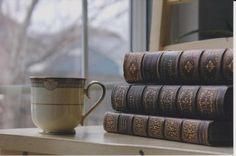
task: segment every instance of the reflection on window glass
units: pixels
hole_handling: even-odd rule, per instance
[[[29,75],[52,76],[77,76],[80,74],[81,50],[81,28],[82,24],[81,17],[81,0],[14,0],[0,0],[0,53],[1,51],[0,64],[1,73],[0,80],[0,128],[27,127],[33,127],[30,116],[30,94],[29,87],[21,86],[29,83]]]
[[[105,99],[89,117],[86,121],[90,125],[98,124],[102,124],[104,113],[109,110],[112,110],[111,105],[111,90],[114,83],[124,82],[123,73],[123,59],[124,55],[128,50],[128,32],[129,24],[128,20],[129,14],[129,0],[102,0],[96,1],[92,0],[88,0],[88,26],[89,24],[88,33],[89,67],[89,80],[98,80],[106,84],[107,93]],[[91,107],[92,101],[96,101],[100,94],[100,90],[95,88],[91,94],[92,99],[88,101],[86,106],[86,110]]]

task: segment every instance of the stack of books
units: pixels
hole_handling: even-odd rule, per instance
[[[124,58],[123,68],[125,80],[129,83],[123,84],[119,84],[114,87],[112,92],[111,99],[112,106],[115,112],[106,112],[104,119],[104,128],[107,132],[147,137],[205,145],[220,146],[232,146],[233,142],[233,53],[232,49],[206,49],[204,50],[168,51],[150,52],[141,52],[127,53]]]

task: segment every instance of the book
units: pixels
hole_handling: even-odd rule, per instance
[[[139,52],[141,53],[135,52],[137,53],[129,53],[129,55],[125,55],[124,62],[123,71],[127,71],[128,72],[124,72],[124,76],[127,81],[130,82],[136,82],[134,83],[142,82],[143,80],[141,68],[142,68],[142,62],[144,55],[144,53]]]
[[[233,86],[213,86],[181,85],[140,85],[122,84],[118,84],[113,88],[111,96],[111,101],[113,109],[120,112],[140,114],[155,115],[175,117],[183,117],[200,119],[229,120],[233,119]]]
[[[228,49],[224,55],[223,60],[222,70],[223,72],[222,74],[227,84],[232,84],[233,82],[233,51],[234,50],[230,49],[229,50]]]
[[[140,115],[132,114],[118,113],[106,112],[104,119],[104,125],[103,123],[104,129],[108,132],[115,133],[132,135],[146,137],[176,141],[189,143],[206,145],[215,146],[232,146],[233,142],[233,123],[225,121],[201,120],[197,120],[191,119],[163,117],[157,116]]]
[[[168,85],[174,84],[189,85],[187,84],[196,85],[222,85],[226,84],[233,85],[233,49],[201,49],[199,50],[172,51],[143,52],[139,52],[127,53],[124,58],[123,69],[125,80],[129,83],[163,84]]]

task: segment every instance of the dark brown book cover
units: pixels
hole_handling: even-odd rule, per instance
[[[177,102],[176,104],[177,108],[177,112],[179,113],[181,117],[195,117],[196,115],[196,103],[197,93],[200,87],[201,86],[181,86],[181,87],[178,92],[177,98]]]
[[[203,144],[203,143],[200,138],[204,136],[200,134],[202,133],[199,133],[199,127],[202,122],[203,121],[193,120],[184,120],[182,124],[182,141],[185,142],[189,143],[193,143],[197,144],[198,143]]]
[[[197,111],[200,118],[215,119],[231,119],[232,121],[233,111],[233,88],[229,86],[201,86],[198,92],[197,99],[197,104],[196,102],[197,107]]]
[[[199,69],[200,59],[202,54],[204,50],[187,50],[183,52],[180,58],[179,65],[179,72],[181,83],[188,84],[199,84],[200,82],[200,78]]]
[[[163,117],[153,116],[149,116],[147,132],[148,132],[148,136],[154,138],[163,139],[164,137],[164,124],[165,118]]]
[[[123,68],[125,80],[128,82],[133,83],[143,82],[142,74],[141,71],[141,67],[144,54],[145,53],[138,52],[140,53],[137,52],[133,53],[127,53],[124,58]]]
[[[115,110],[124,112],[128,110],[126,99],[127,94],[130,87],[130,85],[128,84],[119,84],[115,86],[112,91],[111,96],[111,101],[113,109],[115,109]]]
[[[178,69],[179,59],[182,53],[182,51],[165,51],[167,52],[163,52],[160,62],[159,68],[160,78],[161,76],[161,81],[162,83],[171,84],[175,84],[179,83],[179,76]]]
[[[156,69],[159,69],[159,61],[161,57],[161,55],[164,53],[160,52],[148,52],[150,53],[145,53],[144,58],[143,56],[142,67],[142,76],[144,80],[144,82],[149,83],[157,83],[159,82],[160,84],[160,78],[159,71]]]
[[[200,76],[203,84],[221,84],[223,81],[223,79],[221,71],[221,65],[223,58],[223,54],[224,56],[225,49],[208,49],[204,51],[201,58],[200,69]]]
[[[224,79],[224,82],[228,84],[233,84],[233,50],[231,49],[227,49],[227,50],[224,55],[222,65],[222,71]]]
[[[194,85],[192,84],[222,85],[226,83],[232,85],[233,83],[233,49],[202,49],[198,50],[172,51],[145,52],[126,53],[123,64],[124,76],[127,82],[132,83],[164,84],[166,85],[175,84],[182,84],[180,85],[189,84]]]
[[[155,85],[157,86],[151,85],[149,86],[148,86],[144,89],[143,96],[143,102],[142,102],[143,104],[144,112],[148,114],[158,114],[158,103],[159,91],[161,90],[162,86],[160,85]]]
[[[118,124],[118,132],[124,134],[133,134],[132,129],[133,123],[132,125],[133,121],[134,115],[130,114],[126,114],[122,113],[121,115],[120,113]]]
[[[167,118],[165,119],[164,128],[164,135],[165,139],[179,141],[181,141],[181,129],[183,120],[182,119],[172,118]]]
[[[156,116],[138,115],[127,114],[113,113],[108,112],[104,117],[104,129],[109,132],[116,133],[142,136],[145,137],[150,137],[154,138],[171,140],[176,141],[198,144],[216,146],[233,146],[233,121],[224,121],[202,120],[198,120],[179,118],[168,118]],[[111,117],[113,119],[119,118],[119,128],[116,132],[113,127],[111,131],[109,127],[105,125],[110,125],[105,122],[110,122],[110,120],[107,120]],[[114,124],[115,122],[111,122]]]
[[[176,110],[176,104],[177,94],[180,87],[181,86],[177,86],[167,85],[165,86],[163,86],[160,92],[159,99],[159,108],[162,115],[169,116],[175,116],[177,111]]]
[[[143,111],[142,100],[142,95],[144,90],[146,86],[142,85],[132,85],[129,90],[127,94],[127,104],[129,112],[131,112],[138,113]]]
[[[233,90],[232,86],[191,86],[183,85],[185,86],[165,85],[167,86],[159,85],[130,85],[131,87],[126,86],[125,91],[118,95],[116,89],[120,89],[119,84],[112,90],[112,106],[115,110],[123,112],[141,114],[154,115],[191,118],[219,120],[232,120],[233,116]],[[121,87],[125,84],[121,84]],[[118,99],[121,98],[121,100]]]
[[[148,122],[147,124],[148,120],[148,116],[140,115],[135,115],[133,121],[133,133],[134,135],[143,136],[147,136],[147,130]]]
[[[118,131],[118,120],[120,115],[117,113],[108,112],[106,113],[105,113],[103,125],[105,130],[108,132],[110,132],[117,133]]]

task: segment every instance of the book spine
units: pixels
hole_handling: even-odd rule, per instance
[[[132,129],[133,123],[132,125],[134,116],[131,114],[120,114],[118,122],[118,132],[124,134],[133,134]]]
[[[108,132],[118,133],[118,121],[120,114],[116,113],[108,112],[106,113],[105,113],[103,125],[104,129]]]
[[[182,51],[165,51],[167,52],[163,52],[160,62],[160,66],[159,67],[161,82],[167,84],[175,84],[179,83],[178,69],[179,59],[182,53]]]
[[[190,120],[184,120],[182,126],[182,138],[183,142],[198,144],[201,144],[210,145],[208,141],[208,129],[210,121],[191,120]]]
[[[104,126],[104,129],[108,132],[133,135],[155,138],[159,139],[163,139],[176,141],[189,143],[207,145],[229,145],[232,143],[233,135],[233,130],[227,130],[228,134],[227,135],[227,139],[224,138],[222,132],[223,129],[232,129],[232,122],[225,122],[219,123],[209,120],[198,120],[178,118],[168,118],[156,116],[139,115],[129,114],[110,113],[106,113],[104,120],[104,124],[109,125],[105,123],[110,121],[106,119],[111,117],[109,116],[114,116],[113,118],[117,119],[117,114],[119,122],[112,122],[117,124],[116,128],[117,127],[122,127],[123,123],[125,128],[119,128],[111,131],[108,126]]]
[[[223,77],[221,73],[221,61],[222,63],[224,52],[225,54],[225,49],[206,49],[202,55],[200,66],[200,79],[201,79],[203,84],[219,84],[223,82]]]
[[[196,111],[196,100],[198,91],[200,87],[201,86],[181,86],[178,93],[177,98],[177,104],[176,102],[177,111],[180,115],[182,117],[195,117],[197,116]]]
[[[143,93],[143,98],[142,105],[143,103],[144,112],[148,114],[158,114],[159,110],[158,103],[159,95],[160,89],[161,91],[162,86],[146,86],[146,87]]]
[[[197,118],[204,119],[225,120],[232,120],[233,114],[233,90],[232,86],[191,86],[157,85],[126,85],[122,84],[116,86],[113,90],[111,95],[112,99],[112,105],[113,109],[123,112],[153,115],[180,117]]]
[[[142,102],[143,92],[146,86],[142,85],[132,85],[129,90],[127,94],[127,104],[129,112],[138,113],[142,113],[143,111],[143,107]]]
[[[186,50],[188,51],[184,51],[180,58],[179,67],[179,72],[181,81],[186,83],[187,84],[198,84],[200,83],[200,79],[199,68],[198,68],[200,63],[200,59],[203,52],[203,50]]]
[[[232,87],[222,86],[201,86],[198,93],[197,98],[196,106],[197,108],[197,113],[201,118],[216,119],[221,119],[225,118],[227,119],[231,119],[233,112],[232,107],[233,109],[233,91]]]
[[[158,104],[159,104],[159,108],[162,115],[169,116],[175,116],[177,111],[176,104],[178,89],[179,91],[180,86],[163,86],[160,92]]]
[[[135,115],[133,121],[133,134],[139,136],[147,136],[147,132],[148,120],[148,116],[140,115]]]
[[[167,118],[166,117],[164,124],[164,138],[168,140],[181,141],[181,135],[182,125],[183,119]]]
[[[144,81],[144,82],[149,83],[161,82],[160,81],[160,77],[159,70],[156,69],[159,69],[159,65],[160,59],[163,53],[159,52],[149,52],[151,53],[146,53],[143,58],[142,67],[142,74]]]
[[[171,51],[145,52],[127,53],[125,56],[123,66],[125,80],[129,83],[136,83],[159,84],[166,84],[164,85],[179,84],[183,85],[192,84],[197,85],[197,84],[220,85],[227,83],[227,84],[232,85],[233,83],[233,49],[202,49],[200,50]]]
[[[115,110],[124,112],[128,111],[128,107],[127,105],[126,98],[128,91],[130,87],[130,85],[126,84],[118,84],[120,85],[116,85],[113,89],[111,95],[111,101],[113,109],[115,109]]]
[[[124,60],[123,66],[124,76],[127,82],[134,83],[142,82],[144,81],[142,75],[141,67],[143,58],[144,57],[144,53],[129,53],[125,55]]]
[[[231,49],[227,49],[227,50],[224,55],[223,59],[222,72],[224,79],[226,84],[233,84],[233,50]]]
[[[148,120],[148,126],[147,131],[148,137],[162,139],[164,139],[164,126],[165,118],[163,117],[154,116],[150,116]]]

